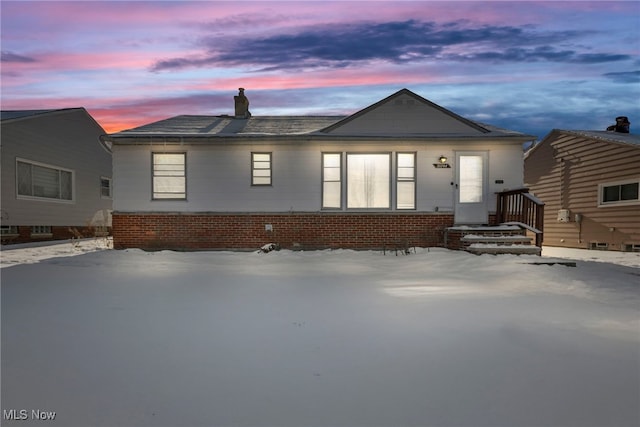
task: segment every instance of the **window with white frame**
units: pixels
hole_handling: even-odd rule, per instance
[[[416,153],[397,153],[396,172],[396,209],[415,209],[416,179],[416,170],[415,166],[416,162]]]
[[[378,154],[351,154],[347,153],[347,209],[390,208],[390,153]]]
[[[111,186],[112,181],[111,178],[105,177],[101,177],[100,180],[100,185],[101,197],[104,198],[112,198],[112,184]]]
[[[32,198],[65,201],[73,201],[74,189],[74,172],[71,170],[36,162],[20,159],[16,159],[16,176],[17,194],[18,198]]]
[[[152,196],[154,200],[186,200],[186,153],[152,153]]]
[[[272,157],[271,153],[255,153],[251,153],[252,159],[252,175],[251,186],[268,186],[272,185]]]
[[[640,194],[639,190],[640,186],[640,179],[634,179],[636,180],[612,183],[600,184],[599,187],[599,206],[625,205],[632,204],[636,204],[640,203]]]
[[[342,193],[341,188],[342,184],[341,177],[341,163],[342,155],[339,153],[323,153],[322,162],[323,173],[322,177],[323,181],[322,196],[322,207],[326,209],[338,209],[342,207]]]

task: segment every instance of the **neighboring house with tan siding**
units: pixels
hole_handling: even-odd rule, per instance
[[[110,145],[100,142],[103,129],[83,107],[51,110],[18,110],[1,112],[1,235],[2,243],[15,243],[43,240],[65,239],[82,235],[87,237],[107,233],[111,224],[112,191],[111,187],[112,177],[111,152]]]
[[[621,131],[572,131],[555,129],[525,154],[525,185],[546,204],[544,219],[544,245],[607,250],[640,251],[640,136]]]

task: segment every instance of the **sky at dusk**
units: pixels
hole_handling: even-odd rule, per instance
[[[84,107],[109,133],[181,114],[233,114],[233,97],[241,86],[250,100],[252,115],[351,115],[404,87],[469,119],[543,137],[553,128],[602,130],[615,123],[615,116],[629,116],[632,133],[640,133],[640,2],[512,1],[345,1],[249,2],[85,1],[1,1],[1,97],[3,110]]]

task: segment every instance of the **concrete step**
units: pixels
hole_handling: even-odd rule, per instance
[[[460,242],[473,243],[488,243],[503,244],[507,245],[512,244],[531,244],[532,238],[526,236],[520,235],[512,235],[496,236],[480,235],[470,234],[462,237]]]
[[[519,255],[523,254],[534,255],[541,255],[541,248],[537,246],[522,244],[510,244],[510,245],[490,243],[472,243],[466,250],[471,253],[478,254],[512,254]]]

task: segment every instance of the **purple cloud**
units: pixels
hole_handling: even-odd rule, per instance
[[[400,63],[440,60],[490,62],[502,61],[511,62],[527,62],[542,61],[572,63],[596,63],[620,61],[630,59],[629,55],[602,52],[586,53],[571,49],[556,49],[550,43],[579,37],[587,32],[569,31],[536,31],[529,26],[523,27],[488,25],[473,27],[466,21],[457,21],[444,24],[413,20],[380,23],[362,22],[347,24],[318,25],[304,28],[295,32],[264,36],[251,36],[232,39],[215,36],[204,37],[199,44],[203,51],[201,55],[171,58],[158,61],[152,67],[153,71],[175,70],[192,67],[254,66],[263,71],[286,69],[341,68],[357,63],[380,61]]]
[[[36,62],[36,59],[11,52],[7,51],[2,51],[0,57],[0,61],[6,63],[10,62],[17,63],[31,63]]]

